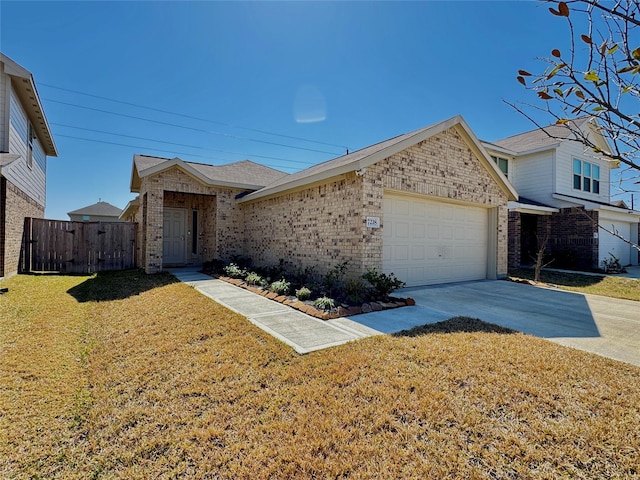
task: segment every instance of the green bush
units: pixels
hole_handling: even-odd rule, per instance
[[[348,261],[337,264],[324,275],[323,281],[323,285],[326,289],[329,295],[335,295],[342,288],[348,264]]]
[[[234,263],[230,263],[229,265],[225,266],[223,270],[228,277],[242,279],[247,275],[246,270],[243,269],[236,264]]]
[[[388,275],[383,273],[379,273],[375,268],[370,268],[362,277],[372,285],[375,295],[379,298],[388,299],[389,294],[398,289],[404,287],[406,283],[396,278],[394,274],[392,273]]]
[[[290,282],[289,282],[283,278],[282,279],[274,282],[270,285],[269,290],[276,293],[280,295],[287,295],[289,291],[290,287]]]
[[[299,300],[304,301],[309,299],[311,295],[311,291],[308,287],[303,287],[295,291],[296,295],[296,296]]]
[[[367,294],[368,287],[363,280],[358,278],[359,279],[349,279],[345,284],[345,291],[346,299],[350,302],[356,304],[362,303],[365,299]]]
[[[334,308],[335,308],[336,304],[335,300],[326,296],[323,296],[313,301],[313,306],[319,309],[323,310],[328,311]]]
[[[251,272],[245,277],[245,281],[250,285],[256,285],[261,284],[262,280],[261,276],[255,272]]]

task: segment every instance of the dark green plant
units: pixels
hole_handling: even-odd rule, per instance
[[[326,311],[328,311],[334,308],[335,308],[336,304],[335,300],[326,296],[322,296],[324,297],[320,297],[313,301],[313,306],[319,309]]]
[[[280,295],[287,295],[289,291],[290,287],[290,282],[283,278],[282,279],[274,282],[270,285],[269,290],[276,293]]]
[[[305,287],[300,287],[302,288],[295,290],[296,296],[299,300],[304,301],[309,299],[311,295],[311,291],[309,288]]]
[[[377,272],[376,268],[371,268],[364,274],[361,276],[370,283],[377,298],[387,299],[390,293],[400,288],[404,287],[406,283],[396,278],[394,274],[392,273],[388,275],[384,273]]]
[[[347,269],[348,265],[348,261],[337,264],[324,275],[323,281],[323,285],[326,289],[327,294],[331,296],[335,296],[342,287],[344,283],[344,279]]]
[[[356,279],[350,279],[346,281],[344,289],[347,301],[356,304],[362,303],[366,298],[368,287],[362,279],[358,278]]]

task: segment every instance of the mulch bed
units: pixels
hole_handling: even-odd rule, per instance
[[[348,306],[341,305],[329,311],[317,309],[313,306],[311,301],[301,301],[294,296],[279,295],[259,287],[250,285],[242,280],[224,276],[216,276],[218,279],[245,289],[269,299],[282,303],[307,314],[314,317],[325,320],[351,316],[370,312],[415,305],[415,300],[411,298],[403,298],[389,297],[389,301],[375,301],[363,303],[362,305]]]

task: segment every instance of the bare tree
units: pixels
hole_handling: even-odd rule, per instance
[[[544,112],[552,117],[557,125],[564,125],[574,134],[576,139],[598,154],[603,154],[621,163],[624,167],[621,173],[619,186],[622,191],[631,191],[626,186],[629,182],[640,185],[640,29],[640,0],[620,0],[608,2],[597,0],[542,0],[553,5],[548,10],[553,16],[566,22],[570,39],[569,50],[564,52],[557,48],[552,49],[551,56],[539,59],[547,65],[543,72],[535,74],[521,69],[516,79],[529,90],[535,92],[542,102],[517,104],[508,103],[540,128],[545,129],[529,114],[535,111]],[[596,117],[611,146],[611,151],[605,151],[571,120],[584,116]]]

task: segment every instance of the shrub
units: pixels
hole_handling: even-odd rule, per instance
[[[326,288],[329,295],[334,295],[341,288],[348,265],[348,261],[347,261],[337,264],[330,270],[326,273],[323,279],[323,284]]]
[[[348,280],[345,284],[345,294],[348,301],[356,304],[361,303],[365,300],[367,293],[368,288],[364,281],[358,278],[359,279],[352,279]]]
[[[388,275],[383,273],[379,273],[375,268],[370,268],[362,277],[371,284],[377,297],[388,298],[389,294],[398,289],[404,287],[406,283],[396,278],[394,274],[392,273]]]
[[[208,272],[220,273],[224,271],[224,266],[225,266],[224,262],[218,259],[211,259],[213,260],[205,261],[203,264],[203,271]]]
[[[326,296],[323,296],[313,301],[313,306],[319,309],[323,310],[328,311],[334,308],[335,308],[336,304],[334,300],[333,299]]]
[[[624,273],[626,272],[625,268],[621,264],[619,258],[618,258],[610,252],[609,254],[609,258],[602,260],[603,269],[605,273]]]
[[[256,285],[261,284],[262,280],[261,276],[255,272],[251,272],[245,277],[245,281],[250,285]]]
[[[289,291],[290,287],[290,282],[289,282],[283,278],[282,279],[274,282],[270,285],[269,290],[276,293],[280,295],[287,295]]]
[[[296,295],[296,296],[299,300],[304,301],[309,299],[311,295],[311,291],[308,287],[303,287],[295,291]]]
[[[234,263],[231,263],[223,268],[224,271],[226,275],[232,278],[236,278],[241,279],[245,277],[246,275],[246,270],[245,270]]]

